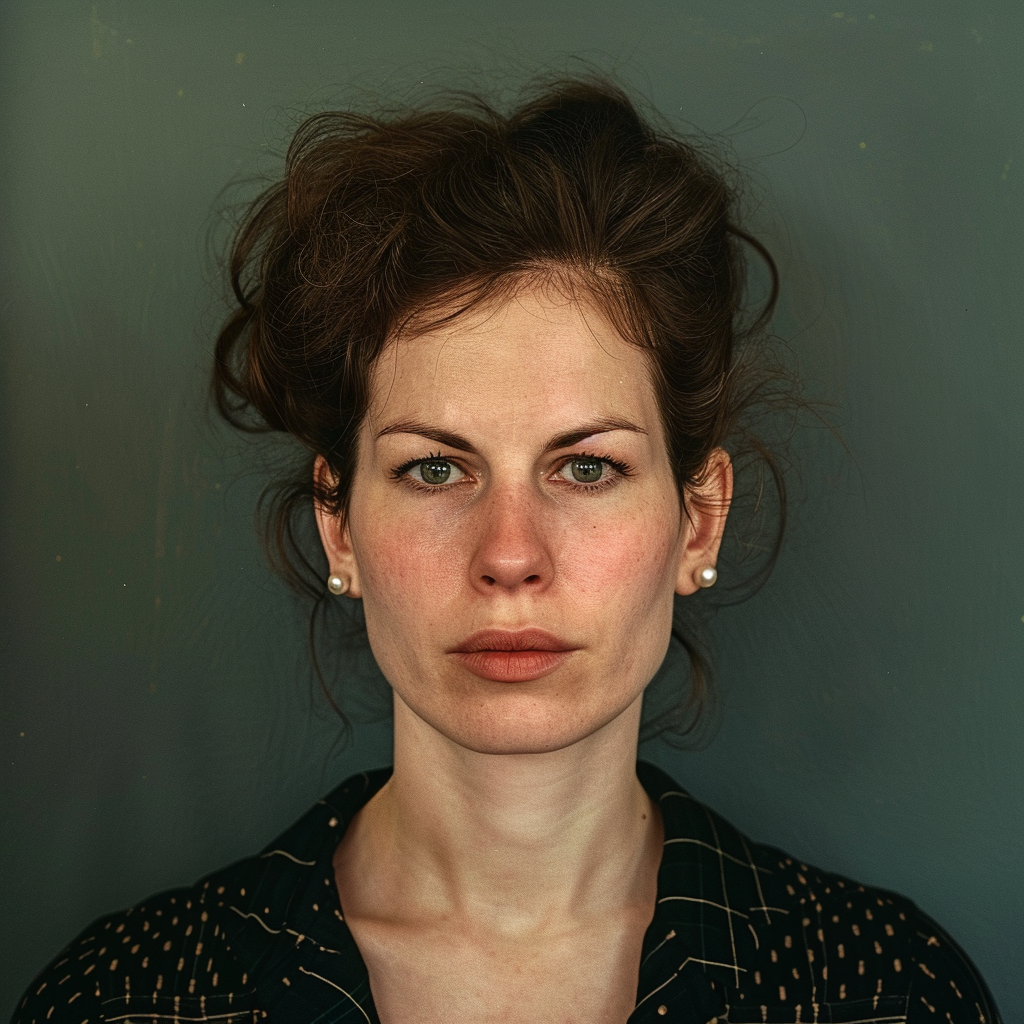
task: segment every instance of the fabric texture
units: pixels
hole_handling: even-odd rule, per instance
[[[935,1022],[947,1024],[999,1024],[999,1014],[982,979],[957,943],[908,899],[800,863],[778,849],[751,842],[725,820],[687,794],[661,769],[640,761],[637,776],[663,813],[665,840],[654,914],[643,943],[636,1007],[628,1023],[745,1024],[885,1024]],[[349,778],[260,853],[208,876],[192,887],[168,891],[90,925],[35,979],[15,1013],[14,1024],[180,1021],[378,1024],[366,967],[342,915],[332,868],[332,855],[349,821],[392,774],[388,767]]]

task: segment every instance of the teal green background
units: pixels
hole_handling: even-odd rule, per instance
[[[358,725],[353,745],[339,752],[330,715],[313,710],[302,614],[264,565],[250,526],[262,473],[244,443],[207,419],[204,386],[220,292],[207,242],[228,182],[274,175],[291,130],[304,114],[335,104],[420,96],[445,84],[512,87],[529,71],[578,69],[574,56],[611,71],[677,121],[719,136],[749,173],[751,223],[778,256],[785,286],[775,328],[789,342],[812,397],[830,401],[849,450],[809,423],[797,435],[799,505],[776,575],[753,601],[720,612],[713,625],[721,679],[721,728],[707,750],[685,753],[652,743],[643,752],[749,834],[834,870],[908,894],[959,938],[984,972],[1008,1021],[1024,1021],[1024,580],[1024,153],[1022,149],[1024,6],[1018,3],[692,1],[326,3],[8,0],[0,14],[0,324],[2,356],[0,735],[2,774],[0,1013],[8,1012],[35,972],[92,919],[256,850],[345,774],[389,760],[388,724]]]

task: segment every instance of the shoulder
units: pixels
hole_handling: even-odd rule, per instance
[[[678,939],[686,949],[687,962],[698,961],[712,981],[730,994],[728,1020],[733,1023],[816,1020],[831,1022],[942,1022],[946,1024],[998,1024],[1000,1017],[981,975],[954,939],[907,897],[810,865],[775,847],[751,841],[723,817],[684,791],[662,770],[641,761],[637,772],[648,793],[660,804],[665,830],[665,847],[659,879],[658,923],[666,928],[658,934]]]
[[[16,1009],[12,1024],[78,1024],[134,1018],[216,1020],[225,1024],[262,1019],[269,992],[256,992],[267,963],[279,961],[282,950],[308,946],[309,933],[319,930],[324,888],[331,883],[330,856],[351,815],[388,779],[391,769],[380,769],[347,779],[256,855],[240,860],[200,880],[193,886],[161,892],[130,908],[98,919],[80,933],[32,982]]]
[[[246,971],[236,958],[229,943],[225,904],[215,875],[193,887],[162,892],[129,909],[100,918],[87,927],[35,978],[15,1011],[14,1024],[38,1022],[85,1024],[89,1022],[124,1019],[144,1010],[149,1016],[212,1017],[229,1022],[255,1019],[249,1008],[251,989]],[[218,874],[230,881],[232,868]]]
[[[833,1019],[877,1018],[923,1022],[997,1024],[1000,1016],[984,981],[966,953],[942,927],[905,896],[803,863],[774,847],[749,842],[751,858],[758,865],[765,905],[751,908],[748,925],[756,947],[740,990],[744,1003],[754,999],[791,1004],[804,1002],[805,1011],[828,1006]]]

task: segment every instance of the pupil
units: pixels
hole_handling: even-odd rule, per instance
[[[590,483],[598,481],[602,475],[603,465],[599,460],[574,460],[572,464],[572,473],[575,479],[579,482]]]
[[[446,482],[451,473],[451,464],[443,461],[430,461],[421,464],[421,474],[424,481],[433,484],[440,484]]]

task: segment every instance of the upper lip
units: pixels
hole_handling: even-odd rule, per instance
[[[518,630],[487,629],[476,632],[453,648],[450,653],[470,653],[482,651],[521,651],[536,650],[556,652],[574,650],[574,646],[541,629],[526,628]]]

